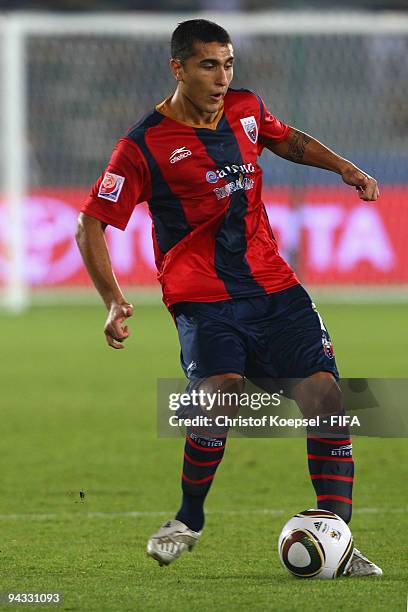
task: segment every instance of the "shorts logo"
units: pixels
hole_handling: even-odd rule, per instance
[[[348,457],[352,456],[352,444],[349,444],[341,446],[331,450],[331,455],[334,456],[344,457]]]
[[[109,200],[113,202],[117,202],[122,188],[125,180],[125,177],[108,172],[106,172],[103,179],[102,183],[100,185],[98,193],[98,197]]]
[[[171,164],[173,164],[187,157],[192,155],[192,154],[191,150],[190,150],[185,147],[181,147],[174,150],[171,154],[169,160]]]
[[[258,127],[254,116],[248,116],[250,117],[241,118],[240,120],[243,128],[247,136],[252,143],[256,144],[258,136]]]
[[[187,368],[187,375],[189,376],[193,371],[197,369],[197,363],[195,361],[191,361]]]
[[[334,358],[334,351],[332,343],[329,336],[328,336],[327,332],[322,330],[322,343],[324,352],[326,356],[330,360]]]

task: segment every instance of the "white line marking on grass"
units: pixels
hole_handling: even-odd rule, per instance
[[[170,511],[128,511],[126,512],[80,512],[42,513],[0,514],[0,521],[55,521],[74,520],[78,518],[93,519],[138,518],[168,516],[174,513]],[[209,511],[205,514],[212,515],[222,516],[231,515],[243,516],[250,515],[263,515],[280,516],[289,514],[288,510],[274,509],[244,509],[240,510],[231,510]],[[403,514],[408,513],[408,508],[368,507],[366,508],[363,507],[352,510],[356,514],[380,514],[384,513],[399,514]]]

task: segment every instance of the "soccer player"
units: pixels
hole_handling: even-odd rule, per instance
[[[292,162],[314,166],[339,174],[346,185],[354,187],[363,201],[377,200],[379,193],[375,179],[310,136],[278,120],[255,92],[228,88],[233,76],[234,53],[229,34],[219,25],[199,18],[181,23],[172,34],[170,67],[177,84],[176,91],[136,124],[118,142],[106,168],[93,187],[78,219],[77,240],[85,265],[108,310],[104,332],[109,346],[122,350],[129,331],[125,321],[134,312],[115,279],[104,235],[107,224],[124,230],[136,204],[147,200],[152,220],[155,257],[164,300],[177,325],[181,349],[181,364],[191,387],[209,392],[242,391],[245,378],[300,379],[290,392],[304,414],[343,414],[336,364],[329,335],[310,298],[287,263],[281,257],[262,202],[262,172],[256,160],[264,148]],[[148,541],[147,553],[161,564],[168,564],[197,543],[204,525],[204,502],[225,449],[226,435],[209,435],[187,431],[182,476],[182,503],[175,517],[164,524]],[[320,436],[309,429],[307,441],[308,465],[317,498],[317,507],[340,515],[346,522],[350,522],[354,468],[349,430],[343,427],[341,436]],[[347,575],[380,575],[383,571],[355,549]]]

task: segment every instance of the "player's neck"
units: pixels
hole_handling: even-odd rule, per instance
[[[167,102],[167,107],[173,117],[177,120],[182,122],[205,127],[206,125],[213,124],[220,112],[220,109],[213,113],[203,112],[190,100],[177,89],[173,95]]]

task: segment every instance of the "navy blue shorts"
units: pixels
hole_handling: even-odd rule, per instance
[[[172,310],[175,316],[181,348],[181,365],[187,377],[192,381],[223,373],[236,373],[251,379],[273,379],[304,378],[319,371],[329,371],[338,379],[339,376],[329,335],[320,316],[305,289],[299,284],[285,290],[264,296],[234,299],[208,303],[183,302],[173,305]]]

